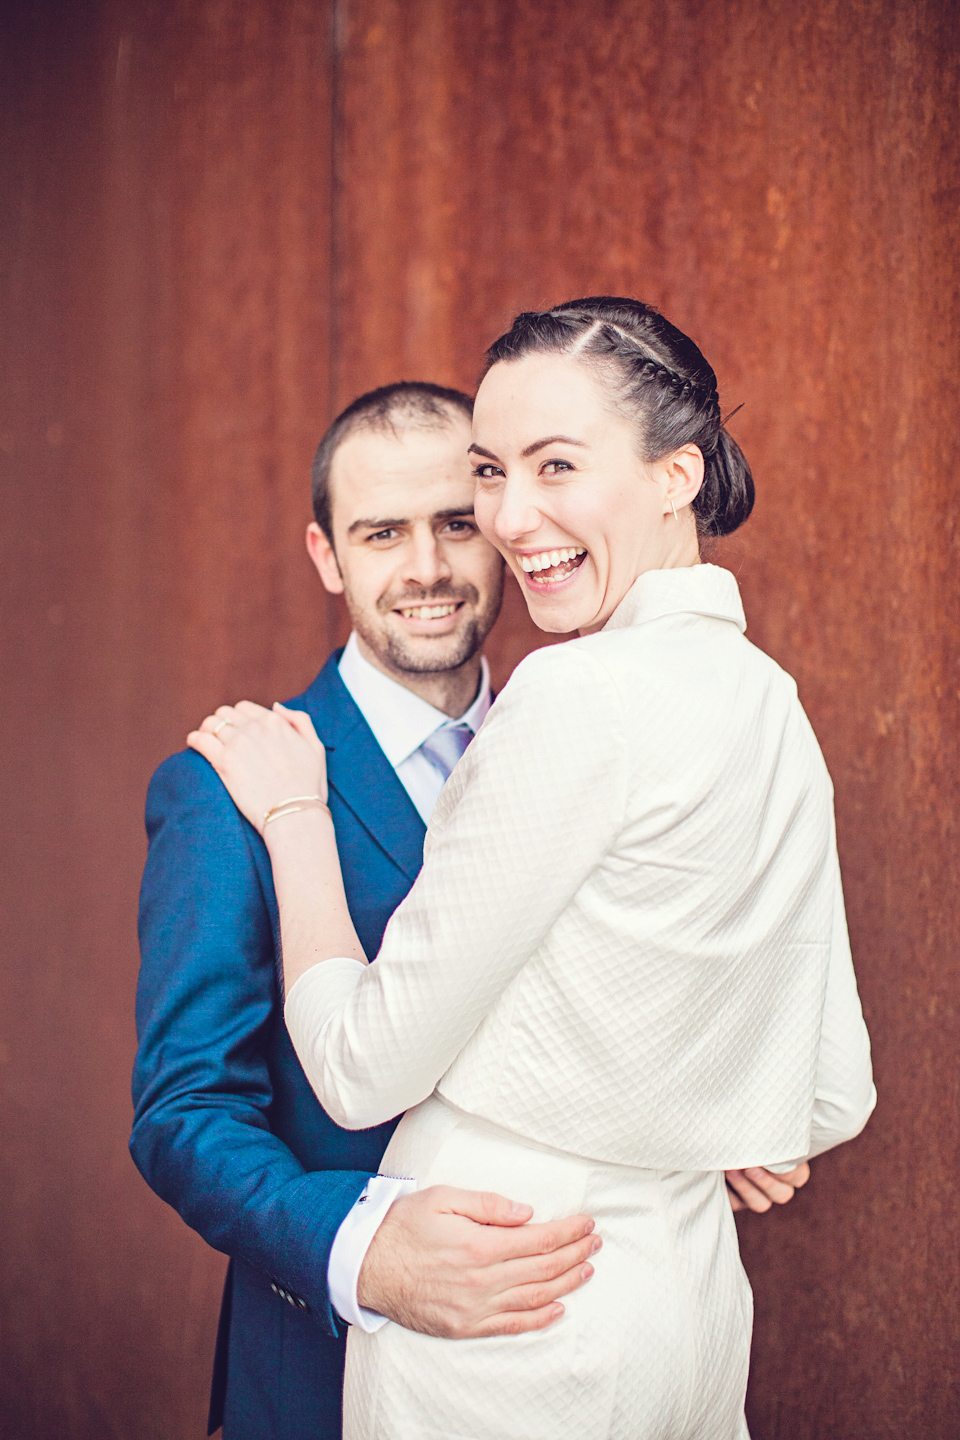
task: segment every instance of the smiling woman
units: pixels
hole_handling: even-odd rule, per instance
[[[640,302],[601,298],[523,317],[491,348],[474,415],[475,521],[515,572],[538,625],[580,638],[536,651],[518,666],[444,788],[428,829],[422,873],[388,925],[375,965],[367,966],[346,906],[325,792],[324,755],[305,718],[236,710],[208,719],[192,738],[268,845],[280,907],[288,1027],[306,1076],[328,1113],[347,1128],[369,1127],[405,1108],[382,1167],[426,1185],[471,1186],[521,1198],[547,1224],[576,1211],[593,1215],[603,1246],[587,1283],[544,1311],[543,1330],[478,1339],[436,1339],[394,1324],[348,1337],[345,1440],[467,1437],[471,1440],[745,1440],[744,1400],[751,1333],[751,1294],[741,1263],[723,1172],[759,1166],[785,1172],[860,1131],[874,1106],[869,1050],[847,940],[828,773],[790,677],[749,643],[735,576],[700,560],[699,536],[730,531],[749,514],[754,494],[748,464],[722,427],[713,372],[691,341]],[[455,589],[451,555],[480,542],[444,540],[439,466],[427,468],[422,512],[397,510],[388,476],[378,510],[352,529],[348,481],[337,481],[329,562],[361,559],[378,623],[398,646],[454,645],[460,605],[471,611],[465,568]],[[292,794],[320,797],[267,829],[262,820]]]
[[[653,308],[627,298],[599,297],[569,302],[545,313],[525,312],[490,349],[474,412],[476,512],[480,525],[518,575],[537,625],[550,632],[587,631],[601,627],[642,571],[697,563],[699,536],[731,533],[749,516],[755,491],[749,465],[721,421],[715,373],[694,343]],[[488,447],[492,435],[498,436],[498,454]]]

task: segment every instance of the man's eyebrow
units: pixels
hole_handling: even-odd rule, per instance
[[[398,528],[408,523],[407,518],[358,518],[348,528],[348,534],[367,529],[372,530],[378,530],[390,528]]]
[[[402,527],[409,524],[411,517],[401,518],[358,518],[348,528],[348,535],[365,530],[376,531]],[[444,520],[474,516],[474,508],[472,504],[461,506],[434,511],[428,518],[432,521]]]

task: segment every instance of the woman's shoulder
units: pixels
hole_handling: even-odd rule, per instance
[[[502,693],[536,690],[541,691],[561,686],[569,695],[581,688],[589,689],[598,685],[604,687],[615,682],[608,662],[593,643],[599,636],[576,638],[545,645],[531,652],[518,663]]]
[[[602,731],[610,744],[616,746],[623,706],[621,695],[608,670],[579,639],[542,646],[522,659],[495,701],[481,730],[488,744],[535,745],[539,748],[563,747],[585,735]]]

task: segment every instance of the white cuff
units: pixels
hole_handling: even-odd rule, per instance
[[[415,1180],[378,1174],[372,1177],[354,1206],[344,1218],[335,1236],[329,1256],[327,1273],[329,1296],[334,1308],[344,1321],[368,1333],[377,1332],[386,1322],[386,1317],[360,1306],[357,1297],[357,1288],[360,1272],[370,1243],[390,1207],[397,1198],[416,1190],[418,1184]]]

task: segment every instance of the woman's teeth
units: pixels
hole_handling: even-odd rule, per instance
[[[422,606],[407,608],[401,608],[400,612],[405,618],[417,620],[428,620],[446,617],[451,614],[458,608],[457,604],[450,603],[430,606]]]
[[[579,563],[586,552],[585,547],[577,547],[540,552],[535,555],[526,555],[518,556],[519,564],[525,573],[539,573],[542,579],[555,580],[566,578]],[[562,569],[562,574],[555,573],[558,569]]]

